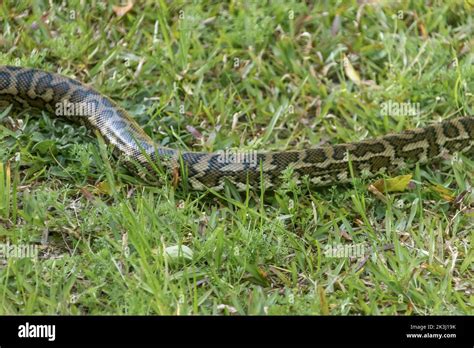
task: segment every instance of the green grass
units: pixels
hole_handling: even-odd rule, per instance
[[[220,194],[174,189],[170,184],[156,187],[136,178],[86,129],[34,110],[9,109],[0,112],[0,244],[37,246],[38,258],[0,258],[0,314],[334,314],[473,314],[473,162],[473,158],[461,157],[413,169],[413,186],[404,192],[386,194],[383,202],[367,189],[370,180],[355,179],[354,185],[314,190],[290,180],[276,192],[236,194],[229,188]],[[307,148],[319,144],[353,141],[427,124],[458,115],[473,115],[474,59],[474,10],[468,1],[436,1],[429,7],[420,1],[396,3],[381,1],[360,6],[357,1],[317,1],[314,6],[292,1],[234,1],[226,5],[215,2],[143,2],[119,19],[109,3],[72,1],[51,8],[48,1],[10,3],[0,2],[0,64],[17,64],[65,74],[90,84],[125,107],[157,142],[166,146],[199,151],[213,151],[229,147],[264,150]],[[354,246],[364,244],[367,256],[334,258],[325,255],[328,245]],[[420,105],[417,115],[382,115],[380,106],[388,101]],[[354,83],[345,72],[344,56],[365,82]],[[187,246],[187,257],[166,256],[175,246]],[[194,126],[202,135],[202,140],[194,138],[185,126]],[[340,26],[332,25],[339,14]]]

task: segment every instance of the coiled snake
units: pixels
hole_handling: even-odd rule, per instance
[[[107,97],[88,86],[68,77],[35,69],[9,66],[0,66],[0,101],[46,110],[57,115],[79,120],[83,122],[91,128],[99,131],[107,142],[111,144],[131,162],[152,170],[152,163],[161,163],[172,172],[184,173],[192,188],[199,190],[209,188],[220,191],[224,186],[225,181],[231,182],[240,190],[245,190],[248,184],[251,188],[259,188],[262,184],[267,190],[280,184],[282,171],[291,166],[293,175],[299,180],[306,175],[313,184],[319,186],[349,182],[351,178],[351,165],[353,174],[368,177],[383,173],[390,173],[418,163],[424,163],[457,152],[474,152],[474,117],[470,116],[445,121],[422,128],[386,135],[379,138],[344,144],[323,146],[305,150],[259,153],[249,156],[223,156],[223,152],[213,153],[205,153],[181,151],[157,145],[124,110]]]

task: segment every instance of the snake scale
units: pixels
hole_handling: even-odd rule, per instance
[[[222,190],[226,181],[233,183],[240,190],[245,190],[248,184],[251,188],[260,188],[262,184],[267,190],[279,185],[283,171],[289,167],[297,181],[307,175],[312,184],[319,186],[351,182],[351,172],[356,176],[370,177],[383,173],[390,173],[412,166],[417,163],[423,164],[442,157],[446,154],[461,152],[472,154],[474,150],[474,117],[470,116],[444,121],[424,127],[357,142],[335,145],[327,145],[304,150],[256,153],[252,156],[223,156],[223,152],[209,153],[181,151],[160,146],[153,141],[132,118],[129,114],[110,99],[87,85],[70,78],[57,74],[35,69],[10,66],[0,66],[0,100],[2,104],[10,103],[46,110],[56,115],[78,120],[102,134],[103,138],[130,161],[149,169],[153,167],[152,163],[163,163],[170,173],[187,173],[183,176],[193,189],[200,190],[207,189]]]

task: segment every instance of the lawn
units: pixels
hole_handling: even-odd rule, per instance
[[[458,156],[400,173],[414,176],[403,192],[374,193],[369,187],[376,179],[354,178],[351,185],[316,188],[296,184],[288,174],[283,185],[273,192],[250,188],[241,195],[228,185],[223,192],[194,191],[167,183],[156,185],[133,175],[93,131],[37,110],[0,108],[0,246],[4,246],[0,259],[0,314],[213,314],[420,315],[473,313],[474,158]],[[161,145],[197,151],[216,151],[228,148],[263,151],[296,149],[361,140],[464,115],[474,115],[474,4],[470,1],[431,1],[429,6],[420,1],[315,1],[313,5],[294,1],[166,2],[143,1],[127,8],[126,3],[75,0],[52,5],[47,1],[0,2],[0,65],[18,65],[62,73],[91,85],[126,108],[154,140]],[[17,258],[5,253],[23,246],[34,250],[35,257]]]

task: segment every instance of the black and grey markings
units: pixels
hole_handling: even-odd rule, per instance
[[[64,82],[59,82],[57,83],[52,85],[53,95],[53,97],[56,102],[60,102],[69,92],[70,90],[70,86],[68,83]]]
[[[347,150],[349,149],[349,145],[347,144],[342,144],[338,145],[334,145],[333,149],[334,149],[333,155],[332,158],[337,161],[340,161],[345,159],[346,158]]]
[[[91,93],[92,92],[84,88],[77,88],[72,93],[69,99],[69,102],[73,103],[77,103],[84,102],[90,95]]]
[[[52,85],[53,77],[49,74],[43,74],[43,76],[39,78],[36,84],[35,89],[35,93],[38,95],[42,95],[46,93],[47,91],[52,90]]]
[[[465,118],[459,119],[459,123],[463,126],[466,133],[467,133],[466,136],[472,140],[474,139],[474,117],[469,117],[471,118]]]
[[[360,143],[357,143],[353,144],[355,148],[349,151],[351,155],[358,157],[362,157],[370,153],[373,154],[378,154],[382,153],[386,151],[385,146],[383,143],[379,142],[364,142]]]
[[[19,86],[18,90],[25,91],[24,95],[31,87],[32,87],[35,74],[35,70],[24,70],[16,75],[16,79]]]
[[[272,159],[271,164],[275,166],[280,171],[281,171],[288,167],[291,163],[295,163],[298,162],[299,156],[298,152],[282,152],[280,153],[274,153]]]
[[[459,136],[460,134],[459,130],[453,125],[451,124],[445,124],[442,126],[443,134],[448,138],[455,138]]]
[[[307,163],[322,163],[328,159],[328,158],[325,152],[322,148],[316,148],[314,149],[309,149],[307,150],[304,158],[303,161]]]
[[[257,166],[245,162],[239,163],[219,161],[219,154],[181,152],[156,145],[132,118],[112,101],[88,86],[67,77],[38,70],[25,68],[0,66],[0,100],[28,105],[50,110],[53,102],[81,103],[87,102],[93,105],[93,111],[88,117],[78,118],[91,128],[100,131],[107,142],[114,144],[119,153],[129,159],[149,168],[148,157],[157,162],[166,163],[167,168],[176,169],[180,164],[179,154],[188,170],[188,178],[195,189],[207,188],[222,189],[224,181],[236,183],[239,190],[245,188],[247,183],[254,188],[259,188],[263,177],[263,187],[275,187],[281,180],[282,171],[289,167],[293,167],[295,177],[309,176],[314,184],[325,185],[350,181],[350,163],[356,176],[367,171],[369,175],[395,170],[403,166],[436,158],[447,152],[462,151],[474,152],[474,117],[466,117],[411,131],[404,132],[358,143],[330,145],[310,150],[257,154]],[[143,156],[143,149],[147,152],[151,156]]]
[[[0,72],[0,93],[2,93],[2,90],[5,90],[10,88],[11,82],[11,75],[7,72]]]

